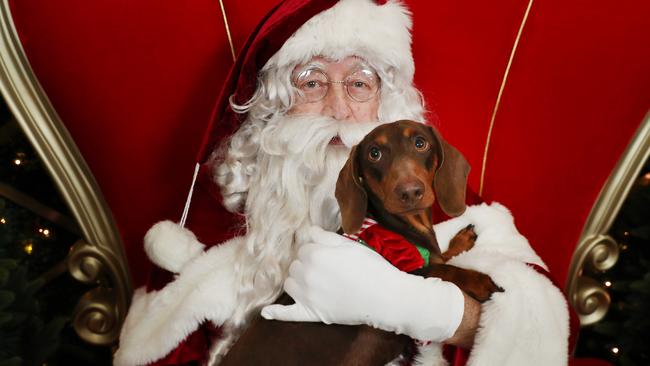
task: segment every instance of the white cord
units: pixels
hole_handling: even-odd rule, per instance
[[[181,227],[185,227],[185,225],[187,218],[189,210],[192,197],[193,191],[200,167],[200,163],[197,163],[195,167],[194,173],[191,185],[186,201],[182,215],[179,224]]]

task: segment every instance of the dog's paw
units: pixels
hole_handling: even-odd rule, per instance
[[[473,278],[469,281],[464,289],[467,294],[476,300],[482,303],[490,299],[493,293],[498,292],[504,292],[505,290],[499,286],[492,280],[490,276],[473,270],[471,275]]]
[[[477,235],[474,229],[474,225],[471,224],[460,230],[452,239],[451,239],[448,250],[442,254],[443,259],[446,261],[461,253],[469,250],[474,247],[477,237]]]

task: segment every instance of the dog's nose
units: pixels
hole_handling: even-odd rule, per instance
[[[408,206],[414,206],[422,199],[424,191],[424,187],[422,183],[418,181],[412,181],[403,183],[396,185],[395,192],[400,201],[404,204]]]

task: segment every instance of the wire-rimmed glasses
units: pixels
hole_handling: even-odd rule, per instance
[[[331,81],[325,72],[317,67],[311,67],[302,71],[294,78],[293,83],[298,90],[302,100],[308,103],[317,102],[321,100],[327,95],[330,84],[342,84],[348,96],[353,100],[357,102],[365,102],[373,98],[378,91],[380,86],[380,79],[375,71],[365,67],[359,68],[347,76],[341,81]]]

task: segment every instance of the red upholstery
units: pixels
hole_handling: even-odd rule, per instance
[[[77,143],[99,183],[120,228],[136,286],[142,284],[149,269],[140,243],[145,230],[157,220],[179,218],[192,174],[195,157],[221,85],[232,61],[218,0],[182,2],[171,0],[11,1],[13,16],[30,63],[52,102]],[[650,35],[646,26],[650,3],[643,0],[613,3],[583,0],[567,2],[549,0],[534,2],[497,114],[487,162],[484,199],[500,201],[512,209],[520,230],[527,236],[561,284],[565,281],[569,262],[583,224],[603,184],[650,106],[650,74],[646,65],[650,55]],[[411,1],[407,1],[414,14],[414,53],[416,60],[416,83],[425,94],[431,115],[444,135],[465,154],[473,167],[469,185],[478,190],[483,152],[492,111],[515,37],[528,1]],[[250,2],[224,0],[235,48],[242,47],[248,34],[277,0]],[[214,222],[213,202],[199,191],[190,216],[204,241],[216,241],[229,222]]]
[[[32,67],[90,166],[101,187],[120,228],[136,285],[143,283],[148,266],[142,252],[141,239],[148,226],[163,218],[178,219],[190,180],[194,160],[215,99],[232,61],[218,1],[201,0],[188,3],[173,1],[56,1],[11,1],[15,22]],[[496,119],[488,160],[484,197],[502,202],[512,209],[523,233],[527,235],[561,282],[565,279],[571,255],[583,223],[601,187],[650,105],[650,74],[647,70],[650,36],[644,29],[649,2],[637,1],[614,5],[583,0],[569,4],[557,1],[536,2],[532,8]],[[417,67],[416,82],[427,97],[428,107],[444,135],[464,152],[473,167],[471,186],[478,189],[483,150],[496,95],[527,1],[485,2],[409,2],[414,15],[414,52]],[[247,2],[225,1],[233,41],[237,48],[276,0],[264,0],[253,7]]]
[[[582,0],[568,3],[559,1],[536,1],[533,6],[513,64],[496,119],[488,158],[483,199],[501,201],[512,210],[519,228],[529,239],[560,283],[564,283],[573,251],[585,220],[603,184],[650,106],[650,74],[647,61],[650,54],[650,34],[645,30],[650,3],[646,1],[633,1],[618,5]],[[439,127],[444,135],[465,154],[473,167],[469,184],[478,189],[483,152],[491,114],[516,33],[528,1],[485,2],[413,1],[416,68],[416,83],[422,88],[431,109],[439,116]]]
[[[206,0],[183,2],[172,0],[141,1],[115,0],[78,1],[72,0],[48,1],[11,1],[15,23],[31,65],[57,111],[74,138],[98,182],[118,224],[130,264],[130,269],[136,286],[142,285],[150,268],[142,247],[142,238],[146,230],[156,221],[167,218],[176,220],[180,217],[194,167],[194,160],[215,100],[232,61],[218,1]]]

